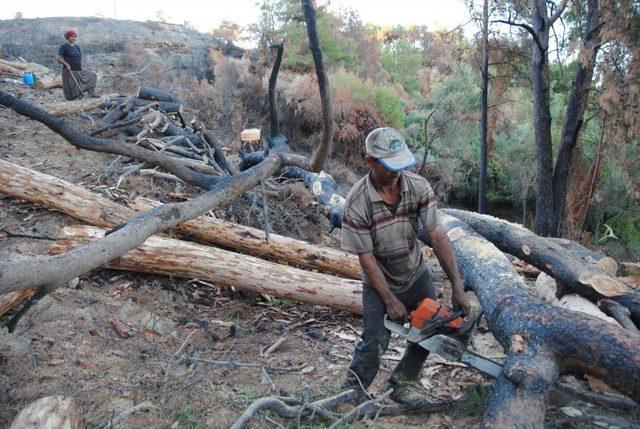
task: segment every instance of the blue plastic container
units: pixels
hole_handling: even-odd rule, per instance
[[[23,82],[25,85],[29,85],[31,86],[35,84],[35,77],[33,73],[31,72],[24,72],[23,77]]]

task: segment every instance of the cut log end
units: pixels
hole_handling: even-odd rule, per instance
[[[606,275],[592,275],[585,273],[579,276],[578,280],[581,284],[589,286],[602,295],[606,297],[613,297],[628,294],[629,290],[622,282]]]
[[[22,410],[14,420],[9,429],[48,428],[83,429],[86,427],[85,420],[80,407],[75,399],[58,395],[41,398],[37,400]]]

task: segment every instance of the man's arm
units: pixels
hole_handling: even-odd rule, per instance
[[[456,259],[453,253],[451,242],[448,236],[442,227],[439,225],[427,233],[435,254],[439,261],[441,266],[447,275],[452,285],[452,303],[454,310],[458,310],[462,311],[464,315],[468,315],[470,311],[470,305],[468,300],[464,291],[464,281],[460,275]]]
[[[395,296],[391,291],[387,283],[386,279],[375,258],[372,252],[364,253],[358,255],[361,267],[372,286],[382,300],[387,310],[389,317],[396,321],[404,323],[408,321],[408,314],[405,306]]]

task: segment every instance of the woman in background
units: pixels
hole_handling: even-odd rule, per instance
[[[95,90],[97,79],[96,74],[89,71],[83,70],[83,58],[81,49],[76,43],[77,35],[74,30],[68,30],[65,34],[66,43],[62,44],[59,49],[57,57],[58,62],[63,65],[62,72],[62,76],[63,90],[66,100],[73,100],[82,97],[84,92],[87,92],[90,97],[96,97]]]

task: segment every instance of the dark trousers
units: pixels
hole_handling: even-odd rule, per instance
[[[364,283],[362,299],[364,314],[364,324],[360,342],[356,346],[350,366],[350,375],[357,374],[364,388],[368,388],[373,381],[379,369],[382,357],[388,346],[390,339],[390,331],[384,327],[384,316],[386,312],[386,307],[378,294],[370,284]],[[408,343],[403,356],[390,377],[390,382],[394,383],[417,380],[423,364],[430,352],[415,344]],[[431,281],[430,273],[427,271],[406,291],[395,295],[405,306],[408,312],[412,312],[425,297],[436,299],[436,293]]]

